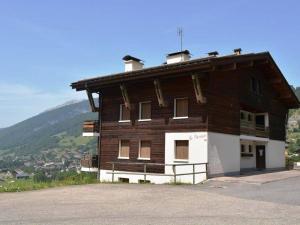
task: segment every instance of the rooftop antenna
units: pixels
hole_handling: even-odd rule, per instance
[[[177,30],[177,34],[180,38],[180,50],[182,53],[183,45],[183,31],[182,27],[178,27]]]
[[[177,30],[177,35],[179,36],[180,40],[180,52],[184,51],[183,50],[183,31],[182,27],[178,27]],[[181,55],[181,61],[183,61],[182,54]]]

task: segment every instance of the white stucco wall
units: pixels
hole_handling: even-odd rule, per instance
[[[266,148],[266,167],[267,169],[284,168],[285,166],[285,143],[284,141],[270,140],[269,141]]]
[[[165,133],[165,164],[170,164],[191,163],[207,163],[207,132],[181,132],[171,133]],[[189,157],[188,161],[182,162],[175,160],[175,140],[189,140]],[[193,167],[190,165],[185,166],[180,166],[176,167],[176,173],[190,173],[193,171]],[[192,183],[192,179],[193,179],[192,175],[186,175],[182,176],[178,176],[176,181],[187,183]],[[195,177],[196,183],[198,183],[206,179],[206,174],[197,174]],[[206,171],[205,165],[195,165],[195,172]],[[173,174],[172,167],[166,165],[165,170],[165,174]]]
[[[235,173],[239,173],[240,169],[240,137],[237,135],[230,135],[218,133],[208,132],[208,168],[210,176],[218,175]]]

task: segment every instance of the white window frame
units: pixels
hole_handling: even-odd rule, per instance
[[[149,140],[139,140],[139,149],[138,156],[138,160],[151,160],[151,146],[150,149],[150,158],[144,158],[140,157],[141,143],[143,141],[147,141],[152,142]]]
[[[117,122],[129,122],[132,120],[122,120],[121,116],[122,118],[123,108],[122,106],[126,107],[125,106],[125,104],[120,104],[120,108],[119,113],[120,111],[119,116],[119,121]]]
[[[187,99],[188,101],[188,97],[184,97],[180,98],[174,98],[174,112],[173,119],[187,119],[188,117],[189,116],[180,117],[176,117],[177,112],[176,111],[176,103],[177,105],[176,100],[179,99]]]
[[[119,146],[118,159],[128,159],[131,157],[121,157],[120,155],[121,145],[121,141],[124,140],[128,140],[126,139],[120,139],[119,142]],[[129,148],[129,156],[130,154],[130,146]],[[128,139],[129,143],[130,143],[130,142]]]
[[[190,141],[187,139],[178,139],[174,140],[174,148],[173,146],[174,152],[174,159],[173,161],[175,162],[188,163],[190,158]],[[188,159],[176,159],[176,141],[188,141]]]
[[[138,121],[142,122],[143,121],[150,121],[153,119],[149,118],[151,119],[141,119],[141,108],[143,103],[150,103],[151,107],[151,111],[152,111],[152,108],[151,101],[142,101],[144,102],[139,102],[139,117]],[[151,113],[151,118],[152,116],[152,112],[149,113]]]

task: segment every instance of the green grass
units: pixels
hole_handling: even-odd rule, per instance
[[[57,179],[47,181],[43,181],[39,182],[34,179],[20,180],[8,180],[4,182],[0,183],[0,193],[3,192],[15,192],[28,191],[42,189],[56,187],[71,185],[78,185],[87,184],[98,183],[100,182],[96,179],[95,174],[86,174],[80,173],[82,174],[74,174],[67,177],[61,177]]]

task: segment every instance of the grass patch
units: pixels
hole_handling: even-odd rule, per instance
[[[60,174],[54,179],[52,179],[40,181],[34,178],[29,179],[25,180],[8,180],[4,182],[0,183],[0,193],[3,192],[17,192],[35,190],[56,187],[71,185],[77,185],[86,184],[99,183],[94,172],[93,174],[90,173],[82,173],[78,174],[74,172],[66,172]]]

